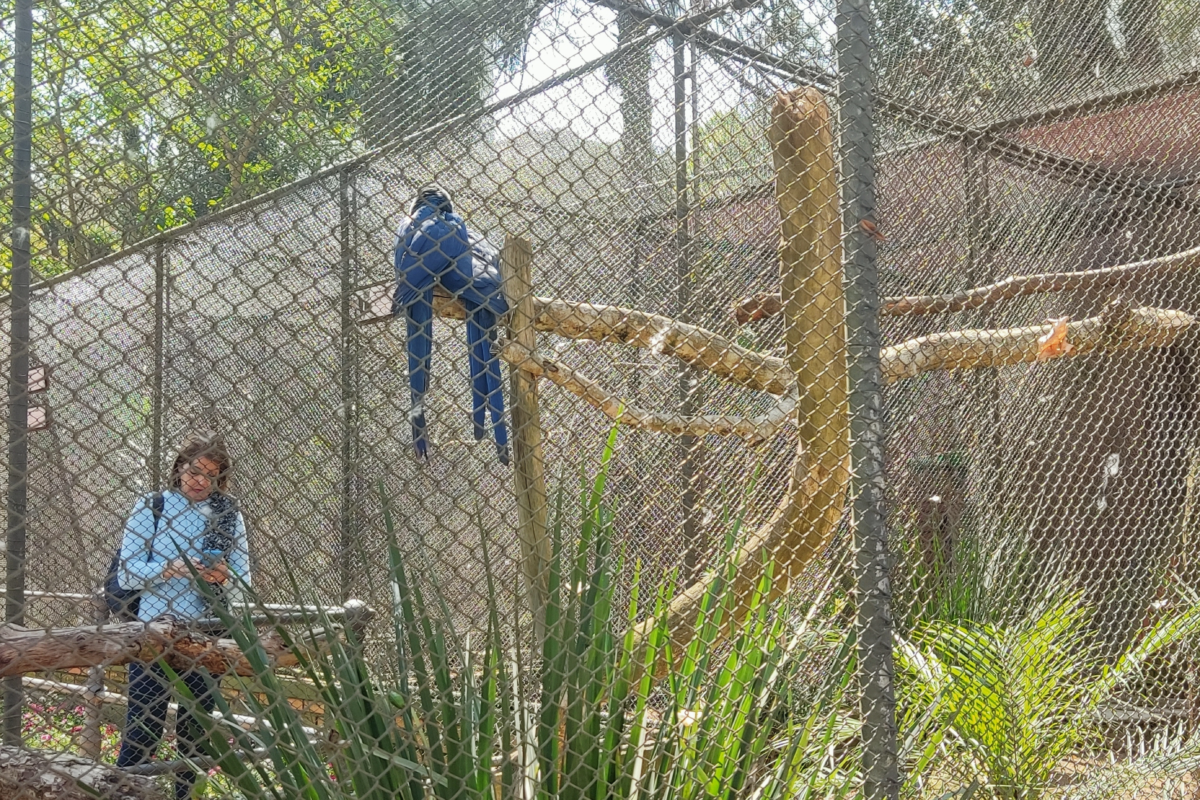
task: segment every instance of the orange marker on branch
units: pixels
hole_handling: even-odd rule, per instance
[[[1046,320],[1053,326],[1049,332],[1038,339],[1038,349],[1036,357],[1038,361],[1043,361],[1060,356],[1070,354],[1075,348],[1067,339],[1069,316],[1060,318]]]

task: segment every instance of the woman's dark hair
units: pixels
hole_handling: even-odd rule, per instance
[[[221,434],[211,431],[189,433],[180,445],[179,450],[170,474],[169,484],[170,488],[179,489],[181,485],[181,477],[184,470],[198,459],[207,457],[219,466],[219,476],[216,480],[216,490],[225,493],[232,465],[232,461],[225,442]]]

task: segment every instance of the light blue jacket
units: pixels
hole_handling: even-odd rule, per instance
[[[181,558],[201,560],[208,502],[193,503],[177,491],[163,492],[163,510],[155,531],[152,494],[138,499],[125,525],[117,579],[121,589],[142,591],[138,616],[140,620],[149,621],[165,612],[184,620],[194,620],[212,616],[209,603],[191,576],[162,580],[162,572],[170,561]],[[239,511],[228,563],[230,571],[248,584],[251,578],[249,557],[244,519]],[[227,595],[239,584],[232,576],[225,586]]]

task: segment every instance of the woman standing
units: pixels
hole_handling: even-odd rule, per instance
[[[232,462],[222,438],[213,432],[189,435],[180,446],[166,491],[139,499],[127,521],[121,547],[117,581],[122,589],[141,591],[138,619],[146,622],[166,613],[186,622],[213,616],[209,595],[196,582],[202,580],[219,593],[236,578],[249,584],[251,575],[244,520],[233,497],[226,493]],[[143,763],[155,753],[163,736],[172,683],[158,665],[132,661],[128,667],[128,714],[117,767],[128,767]],[[200,755],[197,745],[204,739],[203,728],[184,703],[180,705],[175,729],[179,756],[190,758]],[[202,709],[212,712],[217,684],[203,667],[178,673]],[[182,800],[190,795],[197,777],[193,772],[185,771],[176,773],[175,797]]]

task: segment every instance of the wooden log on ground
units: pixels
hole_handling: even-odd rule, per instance
[[[830,112],[822,93],[807,87],[777,95],[768,135],[773,147],[777,195],[782,221],[780,268],[784,302],[787,366],[800,383],[796,422],[799,434],[788,487],[777,510],[741,547],[735,556],[734,614],[723,621],[726,634],[743,619],[768,561],[775,563],[767,601],[784,595],[792,581],[823,551],[842,517],[849,478],[849,427],[841,256],[841,224]],[[717,576],[710,573],[683,591],[669,606],[666,623],[675,654],[694,638],[703,599]],[[650,619],[635,631],[635,646],[641,656],[656,620]],[[653,668],[660,675],[669,665],[660,660]]]
[[[172,617],[162,617],[147,623],[135,622],[112,625],[49,629],[30,629],[10,625],[0,626],[0,678],[39,671],[125,664],[133,660],[153,661],[161,656],[172,668],[183,669],[203,666],[216,676],[231,672],[243,676],[254,675],[250,663],[234,640],[217,638],[193,631]],[[260,643],[274,667],[294,666],[299,663],[297,656],[273,630],[260,635]],[[343,634],[343,626],[335,625],[328,629],[315,629],[298,633],[295,638],[304,653],[316,654],[333,638]],[[352,615],[348,615],[347,626],[360,629],[371,618],[372,612],[360,603]]]
[[[111,766],[73,755],[21,749],[6,745],[0,747],[0,796],[7,800],[146,800],[164,800],[164,793],[153,779],[129,774]]]

